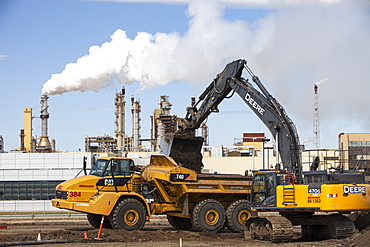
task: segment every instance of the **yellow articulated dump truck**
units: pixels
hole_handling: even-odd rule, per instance
[[[52,201],[52,205],[58,208],[87,213],[88,222],[94,227],[98,229],[103,215],[105,216],[104,227],[109,228],[131,230],[140,230],[151,215],[158,214],[166,215],[170,224],[177,229],[203,231],[218,231],[226,226],[231,232],[243,232],[246,220],[257,213],[250,210],[249,198],[251,186],[251,177],[240,175],[198,174],[194,171],[179,165],[170,157],[162,155],[152,155],[150,162],[143,170],[139,172],[132,159],[118,157],[102,158],[98,159],[88,175],[77,177],[59,184],[56,188],[56,197]]]

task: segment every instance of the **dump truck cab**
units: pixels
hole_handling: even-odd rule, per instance
[[[105,227],[130,230],[134,230],[142,228],[145,223],[146,217],[150,210],[146,200],[143,195],[142,189],[143,180],[141,175],[137,172],[138,168],[132,159],[121,157],[102,157],[97,160],[88,175],[84,164],[85,175],[68,180],[60,184],[56,188],[56,196],[52,201],[52,205],[58,208],[87,213],[87,217],[91,225],[97,228],[99,226],[102,216],[105,216]],[[126,207],[131,213],[123,215]]]
[[[112,174],[112,167],[114,167],[113,173],[115,176],[124,175],[128,175],[133,171],[135,170],[135,166],[133,160],[125,158],[99,158],[91,170],[89,174],[94,175],[99,177],[106,176],[111,176]]]
[[[116,158],[104,157],[98,159],[90,171],[88,175],[75,178],[64,182],[58,185],[56,189],[56,199],[63,199],[69,201],[84,201],[88,200],[95,195],[100,193],[102,191],[106,192],[122,190],[128,191],[132,189],[137,192],[140,192],[140,188],[132,188],[133,184],[131,180],[138,182],[137,179],[141,178],[140,176],[135,174],[136,167],[132,159],[124,158]]]
[[[116,191],[123,188],[117,188],[124,186],[128,187],[128,183],[134,176],[137,169],[132,159],[124,158],[99,158],[96,162],[89,174],[97,177],[98,179],[96,186],[97,190],[109,191],[113,189]],[[139,192],[139,189],[133,190]]]

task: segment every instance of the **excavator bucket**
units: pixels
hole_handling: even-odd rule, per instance
[[[162,139],[160,145],[162,151],[165,155],[173,158],[177,164],[200,173],[203,167],[201,150],[204,139],[201,137],[185,137],[184,135],[171,133],[167,133]]]

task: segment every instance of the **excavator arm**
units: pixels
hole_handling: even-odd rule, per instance
[[[219,74],[199,97],[199,98],[195,105],[187,108],[187,113],[185,119],[179,119],[178,124],[179,132],[184,134],[188,132],[194,133],[196,129],[198,129],[204,120],[212,113],[219,113],[218,106],[226,97],[227,99],[229,94],[233,89],[230,83],[231,78],[241,79],[241,75],[244,67],[245,61],[243,60],[238,60],[228,64],[223,71]],[[201,105],[198,107],[199,103]]]
[[[243,100],[261,120],[270,131],[277,144],[278,153],[279,153],[283,169],[295,174],[298,182],[302,182],[301,171],[301,163],[299,147],[299,138],[294,124],[288,116],[284,109],[262,84],[258,77],[254,75],[248,66],[246,61],[241,59],[232,62],[226,65],[225,69],[218,75],[200,96],[197,102],[192,106],[187,108],[187,112],[185,118],[178,120],[178,131],[173,135],[164,138],[167,149],[164,153],[174,158],[176,162],[181,162],[184,158],[176,156],[187,147],[192,146],[192,151],[186,153],[187,160],[193,154],[198,153],[197,158],[189,168],[197,170],[199,173],[201,168],[195,166],[202,166],[201,157],[199,163],[199,156],[201,148],[201,139],[195,137],[195,130],[199,128],[202,122],[213,112],[218,112],[218,106],[224,99],[232,97],[236,92]],[[257,85],[258,89],[252,86],[248,79],[242,77],[243,68],[247,70],[251,77],[253,82]]]

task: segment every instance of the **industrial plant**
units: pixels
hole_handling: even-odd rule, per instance
[[[131,124],[132,128],[131,133],[133,134],[129,137],[126,133],[125,117],[126,113],[125,89],[123,86],[122,90],[115,95],[115,136],[89,136],[85,137],[85,152],[105,152],[123,155],[128,152],[142,152],[147,151],[156,152],[160,152],[159,143],[165,133],[172,133],[176,131],[177,115],[171,115],[171,105],[169,102],[169,96],[162,95],[159,99],[159,108],[154,110],[153,114],[151,117],[151,137],[146,139],[141,138],[141,117],[140,119],[141,106],[140,101],[136,100],[133,95],[130,100],[131,104]],[[145,147],[142,142],[149,142],[150,150]]]
[[[88,170],[99,156],[124,156],[132,158],[136,164],[143,166],[149,164],[150,154],[161,153],[160,142],[166,133],[174,133],[177,129],[178,116],[171,114],[170,96],[166,95],[159,96],[158,106],[150,117],[151,126],[150,137],[145,139],[141,137],[141,105],[140,101],[131,96],[127,107],[125,88],[123,87],[114,96],[115,116],[112,120],[115,124],[114,136],[107,135],[101,136],[86,136],[84,141],[85,145],[84,151],[63,153],[56,149],[57,140],[50,140],[48,133],[49,108],[47,95],[42,95],[40,99],[40,108],[39,115],[34,116],[34,108],[24,108],[24,127],[20,131],[20,147],[13,151],[6,152],[3,145],[6,141],[0,134],[0,199],[3,203],[0,209],[4,211],[45,210],[54,210],[48,201],[54,197],[56,185],[81,173],[83,158],[87,158]],[[276,146],[274,142],[266,137],[266,133],[241,133],[240,138],[234,138],[233,146],[209,145],[209,127],[203,123],[199,131],[204,140],[202,151],[204,166],[202,172],[210,173],[249,174],[252,170],[272,168],[276,163]],[[319,149],[318,101],[317,97],[318,89],[316,84],[314,90],[315,97],[314,110],[315,114],[314,123],[315,143],[316,149],[306,151],[302,145],[302,161],[303,169],[308,171],[317,156],[320,160],[320,165],[324,170],[333,167],[343,167],[347,169],[370,168],[370,134],[363,134],[341,133],[338,138],[339,148],[334,150]],[[33,121],[41,121],[41,136],[37,139],[33,134]],[[130,119],[131,114],[131,135],[127,135],[126,119]],[[190,98],[191,105],[195,105],[195,98]]]

